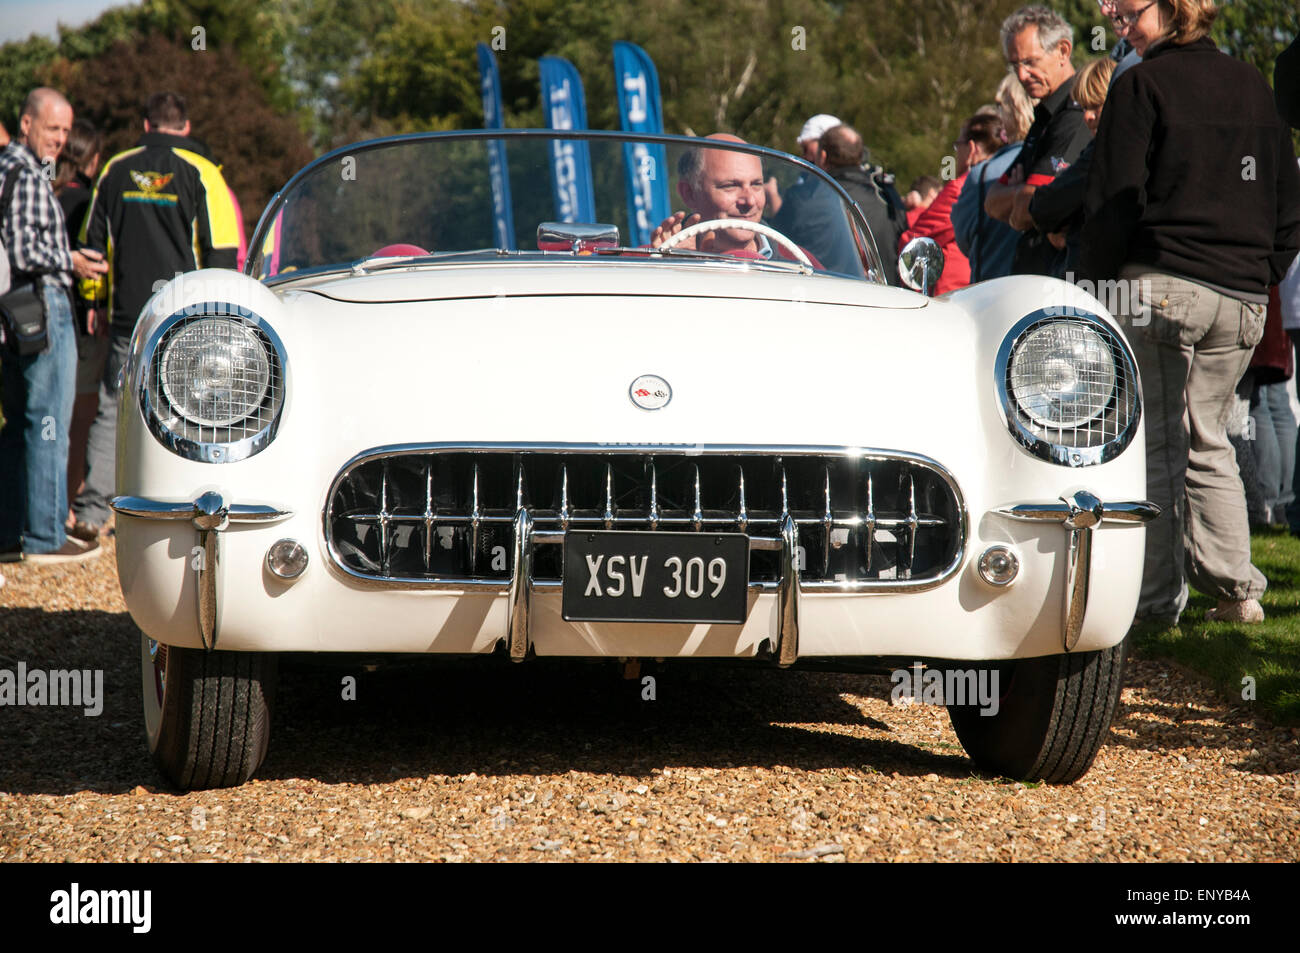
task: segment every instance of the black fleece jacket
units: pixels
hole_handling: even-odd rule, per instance
[[[1102,116],[1089,173],[1081,251],[1081,274],[1094,281],[1115,279],[1124,264],[1137,264],[1264,300],[1269,285],[1279,282],[1300,247],[1300,179],[1289,133],[1276,112],[1272,92],[1256,68],[1220,52],[1209,38],[1183,44],[1161,43],[1149,48],[1143,61],[1117,78],[1110,90]]]

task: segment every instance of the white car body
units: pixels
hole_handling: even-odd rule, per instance
[[[1136,422],[1111,458],[1085,464],[1047,460],[1016,438],[994,378],[1010,334],[1029,314],[1083,315],[1124,339],[1099,301],[1070,284],[1036,277],[1011,277],[933,298],[868,280],[786,272],[741,260],[621,261],[595,256],[582,259],[418,261],[281,276],[270,282],[215,269],[180,276],[150,301],[135,331],[118,424],[117,559],[125,602],[150,645],[209,653],[363,652],[647,659],[734,659],[752,663],[897,659],[994,661],[1095,654],[1120,645],[1134,617],[1144,558],[1145,441]],[[384,451],[567,454],[576,469],[591,460],[697,460],[728,452],[768,461],[784,454],[895,456],[947,477],[955,491],[958,542],[952,563],[920,583],[894,577],[866,586],[788,583],[789,574],[748,588],[744,623],[565,621],[559,580],[536,580],[515,570],[518,540],[492,585],[458,586],[429,572],[421,579],[362,578],[329,540],[331,493],[350,461]],[[158,437],[140,397],[160,335],[181,315],[218,313],[230,304],[273,337],[282,356],[282,405],[270,440],[244,459],[183,456]],[[286,538],[302,545],[308,565],[293,579],[271,572],[267,551]],[[641,375],[657,375],[672,388],[667,406],[647,410],[630,400],[629,387]],[[992,582],[980,558],[997,546],[1015,560],[1014,578]],[[165,678],[151,708],[149,656],[143,674],[153,747]],[[1067,525],[1071,502],[1096,500],[1095,513]],[[788,565],[805,570],[820,557],[804,548]],[[773,528],[761,533],[771,551],[790,547]],[[216,512],[205,523],[195,503],[205,496]],[[241,522],[238,507],[261,515]]]

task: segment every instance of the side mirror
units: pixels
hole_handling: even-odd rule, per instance
[[[918,237],[908,242],[901,251],[898,258],[898,273],[903,283],[911,289],[928,295],[937,282],[944,268],[944,256],[942,251],[933,239],[926,237]]]

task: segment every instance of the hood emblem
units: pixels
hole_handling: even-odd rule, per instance
[[[665,379],[656,375],[642,375],[633,380],[629,389],[629,395],[633,403],[641,409],[652,411],[660,409],[667,405],[672,399],[672,388]]]

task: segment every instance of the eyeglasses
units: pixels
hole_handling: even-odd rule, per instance
[[[1116,14],[1111,17],[1112,21],[1117,27],[1125,29],[1131,28],[1151,6],[1156,5],[1157,0],[1152,0],[1144,6],[1130,14]]]
[[[1034,56],[1020,61],[1012,60],[1008,60],[1007,64],[1008,70],[1014,73],[1022,66],[1032,69],[1036,69],[1038,65],[1046,58],[1048,53],[1044,52]]]

